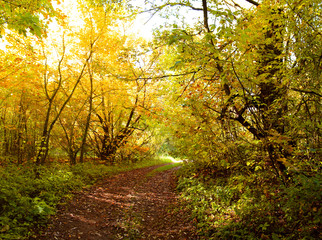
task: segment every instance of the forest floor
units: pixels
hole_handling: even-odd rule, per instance
[[[43,229],[30,239],[37,240],[44,239],[48,240],[55,239],[63,240],[72,239],[96,240],[139,239],[174,239],[178,240],[189,239],[198,239],[194,233],[194,225],[189,219],[188,213],[183,210],[179,210],[180,204],[175,190],[176,182],[175,172],[177,168],[173,168],[169,170],[150,174],[149,173],[160,166],[147,167],[149,168],[138,169],[122,173],[106,179],[86,190],[76,193],[72,200],[64,205],[60,206],[56,215],[52,217],[47,228]]]

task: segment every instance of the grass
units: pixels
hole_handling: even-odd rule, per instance
[[[148,161],[146,161],[138,162],[132,165],[122,166],[126,169],[124,170],[130,170],[147,167],[152,166],[160,165],[161,164],[172,163],[176,161],[175,159],[169,156],[157,156],[159,157],[155,157],[155,158]]]
[[[147,177],[151,177],[155,175],[156,173],[169,170],[171,169],[182,165],[183,164],[179,162],[177,163],[172,163],[164,166],[158,167],[160,168],[155,169],[147,174]]]
[[[155,169],[147,174],[147,177],[151,177],[157,173],[157,172],[161,172],[164,171],[169,170],[176,167],[181,166],[182,162],[180,159],[176,159],[170,156],[165,155],[161,155],[155,160],[157,161],[161,164],[165,164],[168,163],[168,164],[164,166],[160,166],[159,168]],[[154,165],[159,165],[157,164],[156,164]]]
[[[166,155],[162,155],[158,157],[159,161],[169,163],[178,163],[180,162],[181,164],[182,160],[180,159],[171,157],[171,156]]]

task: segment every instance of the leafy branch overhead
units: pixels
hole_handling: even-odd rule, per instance
[[[25,35],[29,32],[39,37],[42,36],[45,31],[50,18],[57,14],[52,5],[51,0],[1,0],[0,3],[0,38],[4,33],[4,29],[6,28],[15,30],[21,34]]]

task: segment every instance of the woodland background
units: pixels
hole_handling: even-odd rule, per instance
[[[168,155],[185,160],[178,174],[178,189],[198,227],[200,235],[208,239],[319,239],[321,230],[321,126],[322,8],[319,0],[233,1],[200,0],[146,1],[144,8],[135,7],[135,1],[79,0],[73,3],[45,0],[0,0],[0,34],[5,43],[0,52],[0,239],[15,239],[30,235],[30,228],[43,223],[53,213],[58,202],[69,196],[71,191],[93,183],[98,179],[126,165],[155,164],[159,155]],[[147,40],[130,32],[134,19],[142,12],[160,16],[167,20],[153,32],[153,39]],[[191,22],[192,12],[198,12],[200,17]]]

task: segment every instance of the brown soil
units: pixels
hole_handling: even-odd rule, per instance
[[[177,208],[178,204],[178,200],[175,190],[176,183],[174,173],[176,169],[159,172],[152,176],[147,177],[146,174],[159,166],[155,166],[122,173],[109,178],[82,192],[76,193],[74,198],[69,202],[58,210],[58,213],[50,221],[48,228],[30,239],[43,239],[49,240],[53,239],[64,240],[71,239],[98,240],[131,239],[174,239],[178,240],[182,239],[199,239],[195,236],[193,224],[189,219],[187,213]]]

